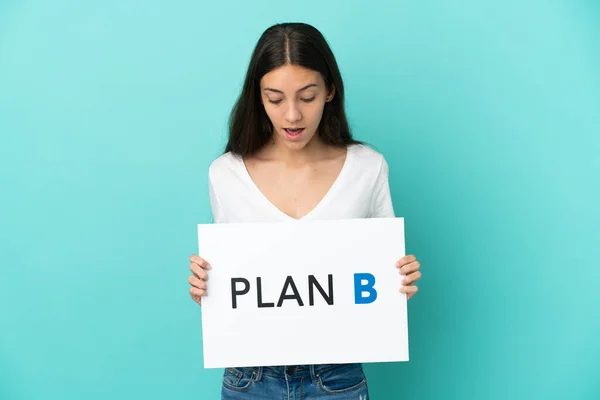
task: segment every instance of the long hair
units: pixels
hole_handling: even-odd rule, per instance
[[[335,87],[335,94],[332,100],[325,104],[321,120],[317,132],[324,143],[334,146],[343,146],[362,143],[353,139],[345,113],[343,81],[333,53],[323,35],[313,26],[303,23],[282,23],[270,27],[262,34],[252,54],[241,93],[232,110],[229,121],[229,137],[225,151],[244,156],[252,155],[266,144],[273,136],[273,127],[261,101],[260,90],[260,81],[265,74],[281,66],[289,64],[301,66],[319,72],[322,76],[328,89]]]

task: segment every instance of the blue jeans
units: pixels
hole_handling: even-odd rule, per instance
[[[366,378],[361,364],[335,364],[265,367],[226,368],[223,375],[221,400],[266,400],[270,399],[283,400],[300,400],[323,399],[350,400],[368,400],[368,391]]]

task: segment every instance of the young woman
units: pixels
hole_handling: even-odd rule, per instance
[[[324,219],[378,218],[395,216],[388,181],[388,165],[382,155],[352,138],[344,110],[344,86],[334,55],[321,33],[311,25],[296,23],[274,25],[266,30],[258,42],[251,59],[243,89],[231,115],[229,140],[224,154],[212,163],[209,170],[209,189],[212,212],[216,223],[281,221]],[[361,364],[333,364],[239,368],[226,368],[223,376],[222,399],[368,399],[368,390]],[[197,255],[191,255],[191,273],[189,278],[191,298],[199,304],[207,291],[210,264]],[[411,254],[395,263],[404,279],[399,290],[409,298],[417,292],[416,281],[421,277],[419,262]]]

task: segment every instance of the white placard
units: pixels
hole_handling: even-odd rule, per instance
[[[408,361],[408,337],[406,295],[399,292],[402,278],[394,264],[405,254],[403,218],[366,219],[217,224],[198,224],[199,255],[211,264],[207,286],[207,296],[202,299],[202,324],[204,367],[209,368],[363,362]]]

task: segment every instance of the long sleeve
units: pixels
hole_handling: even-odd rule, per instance
[[[389,168],[385,158],[382,157],[380,169],[376,179],[373,191],[370,216],[373,218],[391,218],[395,217],[395,213],[391,196],[389,181]]]
[[[220,223],[224,222],[223,213],[221,208],[219,202],[215,188],[212,182],[211,177],[209,173],[208,185],[209,183],[209,194],[210,204],[212,212],[213,218],[214,223]]]

